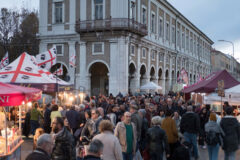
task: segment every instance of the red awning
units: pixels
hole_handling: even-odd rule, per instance
[[[226,70],[222,70],[222,71],[215,72],[206,77],[205,79],[199,82],[187,87],[182,91],[185,93],[189,93],[193,92],[198,93],[210,93],[215,91],[215,90],[218,86],[218,82],[219,80],[223,80],[224,82],[224,88],[227,89],[239,84],[239,82],[229,74]]]
[[[42,91],[38,89],[33,88],[29,88],[20,86],[3,83],[0,82],[0,106],[15,106],[20,105],[24,102],[32,101],[40,99],[42,94]]]

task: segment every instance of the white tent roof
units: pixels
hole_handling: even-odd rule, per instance
[[[211,93],[211,94],[204,96],[204,104],[221,104],[221,97],[217,95],[219,94],[216,93]],[[231,97],[231,98],[227,96],[223,97],[222,98],[222,102],[227,101],[230,103],[228,104],[235,105],[240,105],[240,98],[235,98]]]
[[[25,52],[24,52],[14,61],[12,63],[0,70],[0,81],[6,83],[40,83],[38,84],[45,83],[57,83],[61,85],[70,85],[70,84],[58,78],[54,75],[48,71],[40,68],[37,66],[35,57],[31,56]]]
[[[140,89],[145,90],[156,90],[163,89],[161,88],[163,87],[159,86],[153,82],[148,82],[148,83],[140,87]]]
[[[225,94],[227,95],[231,95],[231,97],[239,97],[240,99],[240,84],[238,85],[237,85],[231,88],[225,90]]]

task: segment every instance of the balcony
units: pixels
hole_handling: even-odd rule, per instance
[[[76,32],[80,33],[79,34],[83,33],[94,32],[113,31],[125,31],[132,32],[141,36],[146,36],[148,33],[147,26],[136,21],[131,19],[125,18],[115,18],[113,19],[96,20],[78,21],[76,23],[76,27],[75,25]]]

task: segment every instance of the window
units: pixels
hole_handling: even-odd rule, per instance
[[[196,44],[194,40],[193,45],[193,53],[195,56],[196,50]]]
[[[186,50],[189,50],[189,36],[187,34],[186,39]]]
[[[155,14],[156,13],[152,12],[151,19],[151,32],[155,33],[155,25],[156,27],[155,18]]]
[[[159,18],[159,36],[162,37],[163,37],[163,22],[162,18]]]
[[[178,28],[177,33],[177,44],[180,48],[180,32]]]
[[[146,8],[144,5],[142,8],[142,22],[143,24],[147,24],[147,19],[146,16],[147,18],[147,13]]]
[[[64,45],[62,44],[57,44],[56,47],[56,52],[58,56],[63,56],[63,49]]]
[[[185,48],[185,33],[183,31],[182,36],[182,48]]]
[[[190,52],[193,53],[193,39],[191,37],[190,42]]]
[[[172,43],[175,43],[175,27],[172,27]]]
[[[134,1],[129,2],[131,3],[130,6],[130,19],[134,19],[135,21],[136,15],[135,17],[136,10],[136,6]]]
[[[169,23],[166,23],[166,40],[169,40],[170,38],[170,30]]]
[[[95,10],[95,14],[94,15],[96,20],[104,19],[103,18],[103,0],[94,0],[95,4],[94,2],[95,7],[94,5]]]
[[[134,57],[135,53],[135,46],[133,45],[131,45],[131,55],[133,55]]]
[[[146,58],[146,49],[144,48],[142,48],[142,58]]]
[[[95,55],[104,54],[104,43],[102,42],[95,42],[97,43],[93,43],[92,50],[92,54]]]
[[[160,53],[159,57],[159,61],[163,62],[164,60],[164,53]]]
[[[152,50],[151,55],[151,59],[154,60],[155,60],[155,52],[156,51]]]
[[[63,2],[56,2],[55,5],[55,23],[63,23]]]

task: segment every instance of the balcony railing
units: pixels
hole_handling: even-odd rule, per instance
[[[125,31],[132,32],[138,34],[142,36],[146,36],[148,33],[147,26],[136,21],[132,19],[124,18],[116,18],[112,19],[96,20],[78,21],[76,23],[76,32],[81,33],[93,32],[110,31]]]

